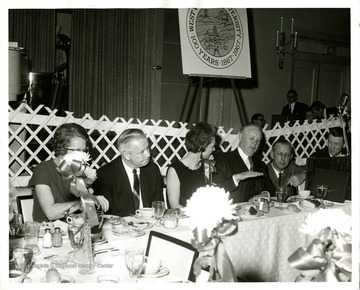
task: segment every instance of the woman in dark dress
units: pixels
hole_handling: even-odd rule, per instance
[[[183,158],[172,163],[168,169],[166,179],[168,200],[171,208],[181,208],[186,206],[186,202],[197,189],[197,188],[205,186],[207,183],[205,176],[204,164],[203,160],[208,160],[215,149],[217,138],[217,127],[204,123],[199,123],[186,134],[185,141],[185,145],[188,152]]]

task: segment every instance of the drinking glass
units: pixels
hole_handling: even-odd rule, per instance
[[[166,209],[165,207],[165,203],[162,201],[154,201],[153,203],[152,201],[152,206],[154,213],[154,214],[156,221],[156,225],[160,225],[160,220],[164,214]]]
[[[32,269],[34,263],[33,258],[33,251],[31,247],[27,246],[15,246],[13,250],[13,256],[15,263],[15,265],[16,269],[26,274],[28,274]]]
[[[71,245],[71,246],[74,250],[74,259],[75,257],[75,251],[80,248],[83,242],[83,230],[79,228],[82,226],[68,225],[68,235]]]
[[[144,257],[144,250],[139,248],[127,248],[125,251],[125,260],[126,266],[129,272],[130,277],[135,281],[137,282],[140,274],[144,266],[144,262],[145,258]]]
[[[282,202],[286,200],[287,194],[286,188],[281,186],[276,189],[276,194],[277,200],[279,203],[279,207],[277,207],[281,210],[283,210],[282,203]]]
[[[26,221],[25,224],[25,241],[26,245],[30,247],[33,251],[33,254],[35,254],[39,252],[38,243],[39,226],[39,222],[35,221]]]
[[[317,198],[319,198],[322,205],[323,205],[323,200],[326,196],[328,191],[328,186],[323,184],[319,184],[321,185],[317,185],[317,189],[316,192]]]

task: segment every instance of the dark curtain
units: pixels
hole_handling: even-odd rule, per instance
[[[28,53],[30,60],[30,72],[48,72],[53,73],[55,70],[55,51],[56,29],[56,17],[55,10],[51,9],[9,9],[9,41],[14,42],[18,42],[18,46],[24,48]]]
[[[70,82],[70,111],[74,112],[76,116],[80,117],[89,112],[93,118],[98,118],[103,114],[110,118],[121,117],[127,119],[132,117],[142,119],[150,118],[150,107],[152,96],[152,70],[155,42],[155,9],[75,9],[72,14],[72,23],[69,78]]]

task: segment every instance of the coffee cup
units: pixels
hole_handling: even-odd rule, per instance
[[[148,275],[153,275],[157,273],[160,270],[162,262],[161,259],[160,259],[156,257],[145,257],[144,273]]]
[[[299,193],[300,197],[305,198],[309,197],[311,193],[311,191],[309,190],[301,190],[303,191],[299,191]]]
[[[25,275],[22,271],[16,270],[10,270],[9,273],[9,279],[10,283],[23,283],[25,276]]]
[[[146,208],[141,208],[137,210],[136,211],[136,215],[141,217],[145,219],[149,219],[153,217],[153,210],[152,208],[144,207]]]
[[[83,224],[84,224],[84,218],[83,214],[70,214],[66,216],[66,222],[71,225],[79,226]]]

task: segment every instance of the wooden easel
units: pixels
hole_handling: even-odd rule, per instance
[[[199,76],[200,80],[190,101],[189,100],[191,88],[193,84],[193,77],[189,75],[189,83],[184,102],[180,116],[180,121],[189,122],[190,117],[195,100],[197,99],[196,109],[197,107],[196,116],[196,122],[202,121],[201,118],[202,91],[204,84],[204,76]],[[233,94],[235,101],[241,124],[245,124],[247,122],[246,120],[244,107],[242,99],[237,90],[235,84],[234,79],[230,77],[230,81],[233,92]],[[207,116],[208,106],[205,106],[204,117],[205,121]],[[184,117],[186,109],[188,102],[189,104],[189,108],[185,120]]]

